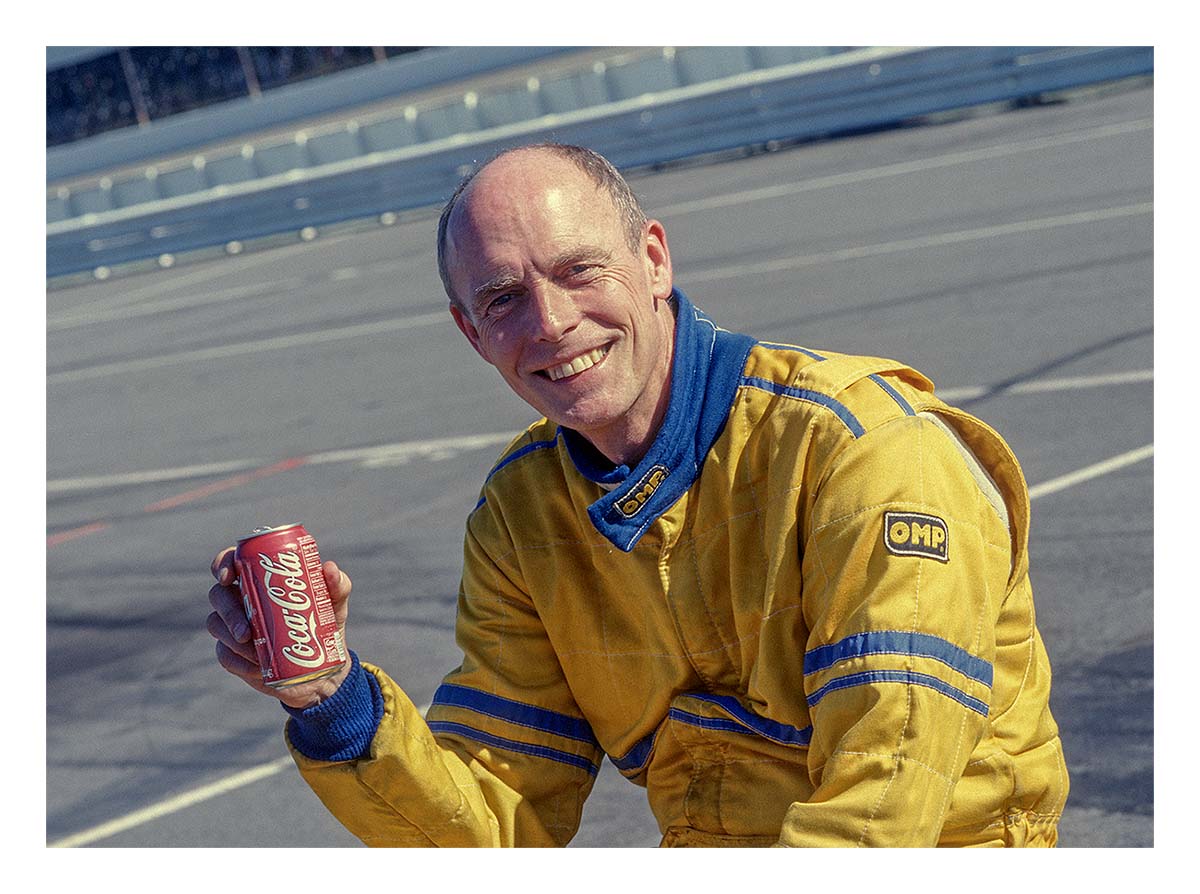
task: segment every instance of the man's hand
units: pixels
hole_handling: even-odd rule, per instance
[[[338,688],[350,671],[350,660],[335,674],[310,682],[282,688],[269,687],[264,682],[253,643],[253,635],[245,613],[242,595],[235,581],[234,548],[230,547],[220,552],[213,560],[211,570],[217,582],[209,591],[209,600],[214,610],[207,618],[207,631],[217,640],[216,653],[218,662],[226,671],[240,678],[257,691],[277,698],[286,705],[296,708],[309,708],[330,697]],[[352,586],[350,578],[332,561],[325,561],[322,570],[344,643],[348,599]]]

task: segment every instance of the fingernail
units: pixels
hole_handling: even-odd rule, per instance
[[[250,636],[250,628],[243,622],[235,622],[233,632],[236,639],[240,642],[244,642],[248,640]]]

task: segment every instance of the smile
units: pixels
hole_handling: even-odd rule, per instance
[[[600,347],[581,355],[568,362],[546,369],[542,372],[553,382],[579,373],[593,366],[605,357],[608,351],[608,347]]]

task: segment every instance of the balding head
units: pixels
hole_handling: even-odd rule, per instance
[[[449,231],[461,208],[470,201],[470,195],[479,178],[487,179],[489,168],[494,175],[520,166],[537,171],[544,179],[553,176],[553,168],[566,161],[574,170],[587,176],[611,201],[613,212],[619,217],[630,251],[638,252],[647,219],[636,197],[623,177],[609,161],[594,151],[581,147],[556,143],[542,143],[506,150],[498,154],[477,171],[463,179],[442,211],[437,232],[437,252],[439,273],[451,304],[463,308],[463,300],[455,294],[450,277],[448,242]]]

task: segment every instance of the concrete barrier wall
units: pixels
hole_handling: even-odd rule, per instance
[[[597,149],[623,169],[776,140],[810,138],[881,126],[945,110],[1039,94],[1153,71],[1153,48],[939,47],[935,48],[680,48],[630,60],[627,65],[599,66],[542,83],[483,97],[469,94],[458,104],[378,124],[379,132],[347,134],[322,146],[328,161],[314,163],[315,140],[280,145],[265,164],[262,152],[219,160],[221,183],[117,208],[117,184],[108,184],[106,195],[70,195],[72,216],[50,222],[47,228],[48,274],[56,275],[359,217],[443,202],[463,175],[502,148],[543,139],[580,143]]]

